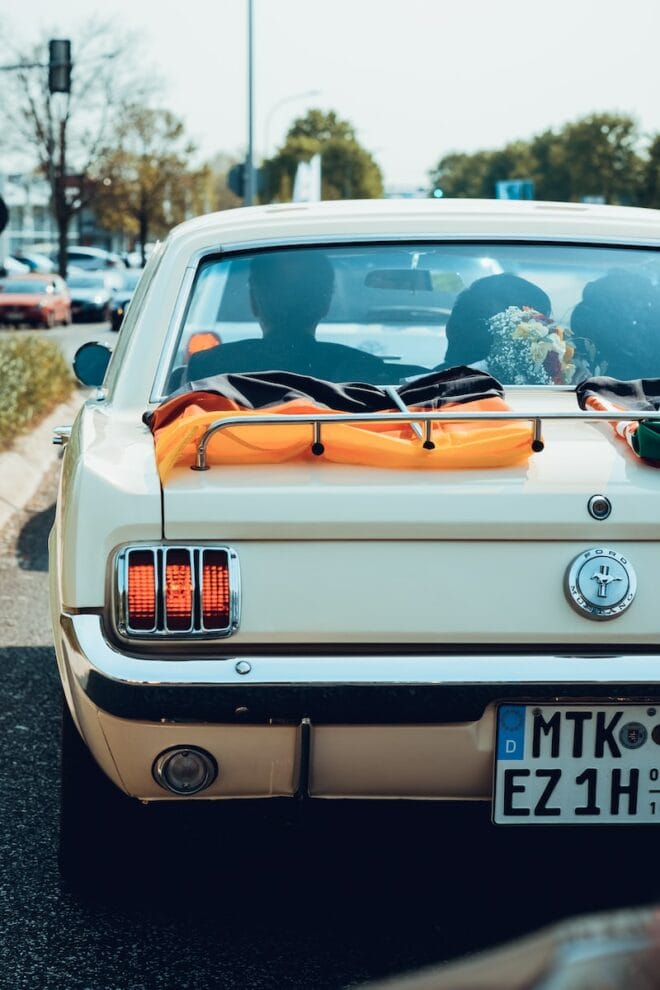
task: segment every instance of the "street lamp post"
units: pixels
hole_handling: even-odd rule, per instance
[[[248,206],[253,204],[255,192],[254,151],[253,142],[253,95],[254,83],[253,60],[253,0],[247,0],[248,24],[248,136],[244,183],[244,204]]]

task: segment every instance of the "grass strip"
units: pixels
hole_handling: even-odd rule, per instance
[[[16,436],[32,428],[58,405],[69,397],[74,387],[74,379],[60,349],[54,342],[34,337],[11,336],[0,340],[0,450],[9,448]]]

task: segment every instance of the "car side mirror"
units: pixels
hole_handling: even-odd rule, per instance
[[[95,341],[91,341],[84,344],[76,351],[73,362],[73,369],[76,376],[83,385],[92,386],[100,386],[103,382],[113,349],[106,344]]]

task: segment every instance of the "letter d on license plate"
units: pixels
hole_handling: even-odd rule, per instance
[[[494,790],[493,819],[496,824],[591,824],[660,823],[660,705],[540,705],[503,704],[498,707]]]

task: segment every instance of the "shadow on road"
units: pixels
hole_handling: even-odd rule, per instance
[[[495,944],[564,916],[655,900],[660,892],[656,829],[492,828],[486,805],[400,802],[252,802],[169,804],[137,808],[137,825],[128,834],[118,827],[95,864],[88,863],[94,896],[76,897],[60,880],[57,864],[59,801],[59,689],[53,650],[38,647],[0,649],[0,730],[6,758],[0,762],[3,813],[0,817],[0,850],[4,879],[0,907],[7,971],[19,973],[14,987],[33,986],[34,966],[53,975],[52,987],[210,988],[335,990]]]
[[[46,509],[34,514],[22,528],[19,534],[16,546],[16,556],[20,568],[25,570],[46,572],[48,568],[48,554],[47,545],[48,535],[53,524],[55,516],[55,503]]]

